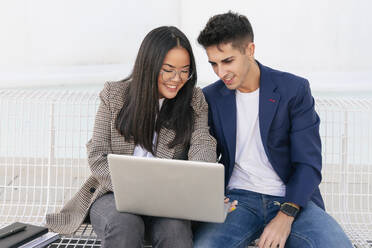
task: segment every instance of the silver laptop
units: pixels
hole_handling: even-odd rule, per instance
[[[117,211],[144,215],[184,219],[211,222],[224,222],[229,205],[224,203],[224,169],[223,165],[217,163],[197,162],[193,161],[138,157],[132,156],[108,154],[108,162],[115,198]]]

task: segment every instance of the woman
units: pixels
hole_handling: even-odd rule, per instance
[[[102,247],[143,247],[144,229],[149,232],[151,241],[154,247],[192,247],[192,237],[190,221],[122,213],[116,211],[112,186],[106,156],[111,153],[150,157],[196,160],[216,162],[216,142],[209,133],[208,122],[208,107],[201,90],[195,87],[197,76],[194,58],[191,46],[185,35],[178,29],[174,27],[160,27],[151,31],[144,39],[139,50],[132,73],[129,77],[119,82],[112,82],[106,83],[100,95],[101,102],[96,117],[93,135],[87,145],[88,155],[88,161],[92,174],[74,198],[69,201],[59,213],[47,215],[47,226],[58,233],[72,233],[80,226],[89,213],[90,218],[93,228],[102,242]]]

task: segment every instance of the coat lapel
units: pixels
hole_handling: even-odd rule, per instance
[[[123,154],[133,155],[135,147],[134,142],[124,142],[122,148]]]
[[[135,147],[134,143],[132,140],[126,141],[128,140],[125,140],[124,136],[119,133],[114,127],[115,124],[112,124],[111,131],[111,147],[112,151],[114,154],[118,154],[133,155],[133,154]],[[120,110],[118,110],[113,114],[113,118],[117,116]]]
[[[123,91],[123,96],[119,95],[113,95],[117,97],[116,98],[112,100],[113,107],[115,110],[112,116],[112,120],[114,120],[114,124],[113,122],[111,127],[112,131],[112,138],[111,136],[112,142],[112,148],[113,152],[118,154],[133,155],[135,147],[134,143],[132,140],[126,141],[123,135],[122,135],[114,128],[116,119],[122,107],[123,107],[124,101],[128,96],[128,84],[127,82],[124,86]]]
[[[265,150],[267,150],[267,142],[269,130],[273,119],[277,110],[280,101],[280,97],[279,93],[275,92],[277,86],[272,80],[270,73],[267,68],[258,63],[260,68],[260,82],[259,105],[259,122],[261,137]]]
[[[220,113],[221,119],[220,119],[224,137],[228,148],[228,152],[230,160],[231,165],[235,165],[236,142],[236,123],[237,119],[236,112],[236,103],[235,90],[230,90],[226,87],[222,87],[220,91],[222,97],[218,99],[218,103],[219,107],[218,108]],[[229,166],[229,174],[231,175],[232,169],[233,171],[233,166]]]
[[[159,133],[158,136],[158,140],[156,149],[155,154],[156,157],[161,158],[172,159],[175,153],[175,147],[169,148],[168,145],[171,141],[172,142],[175,136],[175,132],[172,130],[164,128],[162,128]]]

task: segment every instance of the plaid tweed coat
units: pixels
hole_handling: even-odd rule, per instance
[[[127,89],[129,82],[107,82],[100,94],[100,98],[101,102],[98,109],[95,120],[93,135],[87,144],[88,162],[91,171],[91,175],[72,199],[69,200],[59,213],[47,214],[46,219],[46,226],[55,232],[63,234],[68,234],[72,233],[78,229],[85,219],[93,202],[102,195],[113,190],[107,162],[107,154],[121,154],[132,155],[134,151],[135,146],[133,142],[127,142],[124,138],[115,128],[115,121],[118,113],[122,107],[127,93]],[[209,134],[208,119],[208,107],[203,94],[200,88],[195,88],[191,104],[196,114],[194,126],[189,149],[181,145],[177,145],[171,149],[166,146],[175,136],[175,132],[164,128],[160,130],[158,137],[158,144],[155,153],[156,157],[172,159],[183,159],[216,162],[216,140]]]

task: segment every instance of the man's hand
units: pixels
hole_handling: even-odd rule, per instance
[[[238,205],[238,201],[236,200],[234,200],[231,204],[230,209],[229,207],[228,213],[229,213],[235,210],[237,205]],[[224,201],[225,205],[227,203],[229,203],[229,198],[225,197]]]
[[[265,228],[259,240],[258,247],[261,248],[284,248],[285,244],[286,241],[289,235],[291,230],[291,226],[294,220],[294,217],[291,217],[279,211],[278,213],[270,222]]]

